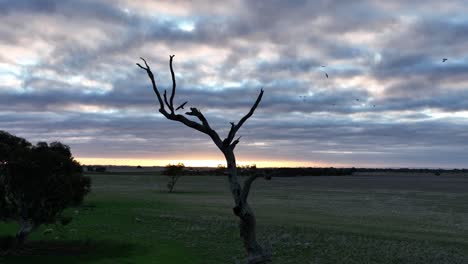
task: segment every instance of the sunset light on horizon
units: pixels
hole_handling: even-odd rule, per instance
[[[123,159],[119,158],[115,159],[109,158],[78,158],[75,159],[84,165],[100,165],[123,166],[144,166],[148,167],[155,166],[165,166],[169,164],[174,164],[183,163],[187,167],[219,167],[217,165],[226,166],[226,162],[222,159],[216,160],[195,160],[173,159],[164,160],[142,159]],[[249,165],[255,165],[260,168],[269,167],[328,167],[332,165],[303,161],[305,162],[297,161],[265,161],[260,160],[244,161],[241,160],[236,163],[240,166]]]
[[[129,1],[66,1],[48,0],[44,1],[0,1],[1,28],[0,37],[0,129],[32,141],[59,141],[70,146],[74,155],[83,163],[132,164],[162,164],[170,161],[213,166],[224,163],[222,155],[208,136],[163,117],[146,72],[136,65],[142,56],[150,65],[161,93],[170,90],[172,83],[168,55],[174,55],[174,70],[178,90],[173,104],[188,103],[176,113],[196,121],[194,116],[184,115],[192,107],[199,109],[224,140],[232,122],[237,122],[249,110],[261,88],[266,92],[254,114],[236,134],[242,137],[236,149],[237,160],[262,166],[284,166],[429,167],[456,168],[465,167],[468,159],[468,34],[467,5],[432,2],[421,6],[414,2],[342,1]]]

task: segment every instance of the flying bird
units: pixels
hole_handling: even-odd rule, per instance
[[[442,62],[446,62],[448,59],[447,58],[443,58],[442,61]]]
[[[327,74],[324,70],[323,72],[325,73],[326,78],[329,78],[328,72]],[[325,68],[327,66],[321,65],[322,68]]]
[[[359,101],[359,99],[354,99],[357,101]]]
[[[184,107],[187,103],[187,101],[185,102],[178,107],[177,106],[176,110],[183,109],[184,109]]]

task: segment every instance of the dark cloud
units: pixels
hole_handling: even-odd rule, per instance
[[[468,115],[468,73],[466,1],[430,1],[422,5],[416,1],[392,1],[387,3],[369,0],[349,1],[234,1],[214,3],[210,1],[115,1],[0,1],[0,21],[5,26],[0,28],[0,128],[33,140],[60,140],[70,144],[80,157],[154,157],[160,159],[169,156],[186,155],[189,149],[209,156],[222,158],[206,136],[164,119],[157,112],[158,107],[146,75],[135,64],[141,55],[147,59],[155,73],[160,90],[170,89],[171,80],[168,65],[168,54],[176,54],[175,66],[178,86],[177,102],[189,101],[187,105],[200,108],[220,134],[226,135],[230,122],[235,122],[247,112],[262,87],[265,91],[264,98],[255,114],[239,132],[244,136],[237,150],[244,159],[305,161],[352,165],[456,167],[464,166],[466,158]],[[436,6],[440,13],[436,15],[429,6]]]

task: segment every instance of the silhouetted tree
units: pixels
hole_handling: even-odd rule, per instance
[[[157,87],[153,73],[145,60],[141,58],[145,65],[137,64],[141,69],[145,70],[151,82],[153,90],[159,103],[159,112],[168,119],[173,121],[177,121],[191,128],[208,135],[223,154],[226,159],[230,189],[234,202],[233,212],[240,220],[240,235],[243,241],[245,249],[247,253],[247,263],[251,264],[264,263],[271,261],[271,255],[262,248],[257,241],[256,236],[256,219],[252,209],[248,203],[248,197],[251,186],[254,181],[261,174],[256,174],[252,175],[244,181],[243,186],[241,184],[237,172],[236,160],[234,152],[235,147],[239,143],[240,137],[236,138],[236,134],[243,124],[250,118],[261,101],[264,92],[262,88],[255,102],[248,113],[240,119],[238,123],[230,122],[231,126],[226,138],[222,140],[216,131],[212,129],[207,120],[200,110],[194,107],[190,108],[186,115],[196,117],[199,122],[191,120],[183,115],[175,113],[178,108],[174,104],[174,99],[176,92],[176,81],[172,63],[174,55],[170,56],[169,64],[172,80],[172,90],[169,99],[165,90],[162,96]]]
[[[238,173],[239,175],[244,176],[250,176],[259,173],[259,170],[257,170],[256,164],[251,164],[253,165],[245,165],[239,166],[237,167]]]
[[[175,185],[181,176],[183,175],[185,166],[183,163],[178,163],[177,165],[169,164],[165,166],[165,169],[162,174],[168,176],[169,179],[167,185],[168,191],[169,193],[173,192]]]
[[[16,235],[17,245],[21,245],[30,233],[42,224],[49,224],[59,222],[66,225],[71,219],[61,216],[64,209],[71,206],[76,206],[81,204],[85,195],[90,191],[90,178],[83,176],[81,164],[74,160],[68,146],[58,142],[47,143],[40,142],[34,146],[25,140],[0,130],[0,219],[6,221],[15,221],[19,223],[20,228]]]

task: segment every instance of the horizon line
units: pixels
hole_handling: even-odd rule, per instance
[[[82,166],[108,166],[135,167],[139,166],[144,167],[163,167],[169,164],[183,163],[187,167],[212,168],[218,167],[219,165],[226,166],[226,161],[219,159],[207,159],[203,160],[185,159],[133,159],[111,158],[86,158],[74,157]],[[254,160],[249,162],[240,160],[236,164],[240,166],[251,165],[255,165],[259,168],[331,168],[382,169],[435,169],[454,170],[458,169],[462,170],[468,168],[460,167],[452,167],[444,166],[440,167],[436,166],[407,166],[397,165],[391,166],[387,165],[369,164],[356,165],[346,164],[334,164],[309,161],[267,160]]]

